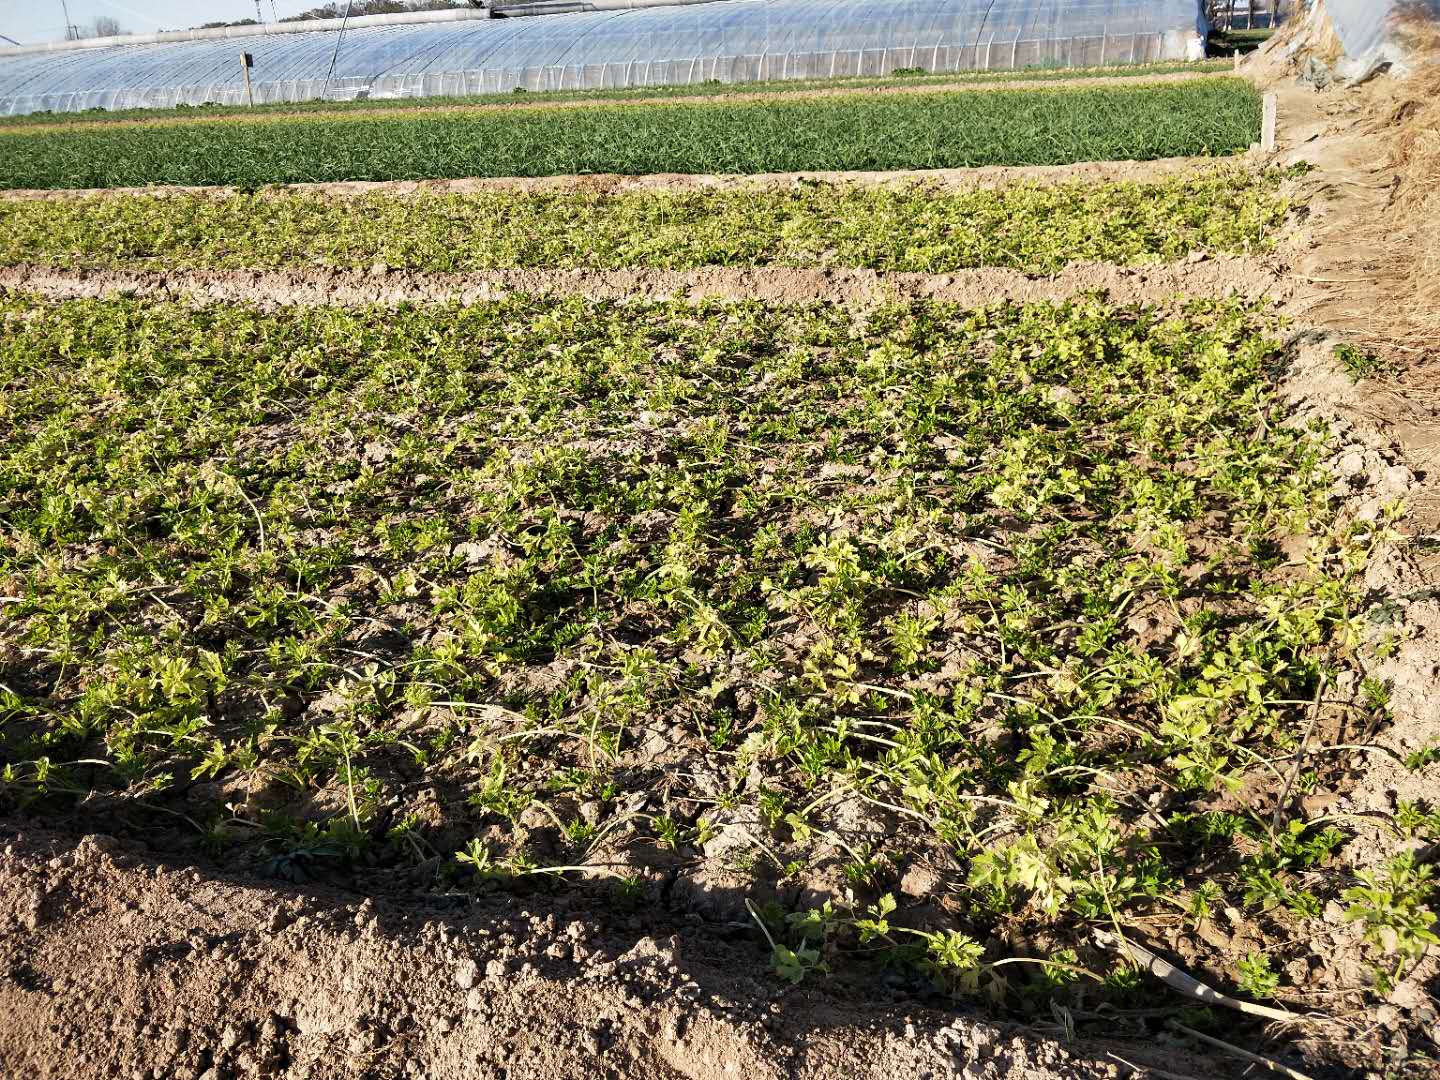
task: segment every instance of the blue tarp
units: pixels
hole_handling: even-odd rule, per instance
[[[0,114],[244,102],[239,52],[252,53],[255,100],[262,102],[307,100],[324,96],[389,97],[641,85],[884,74],[906,67],[938,71],[1086,65],[1197,58],[1203,25],[1199,0],[726,0],[699,5],[442,23],[355,27],[346,31],[331,81],[327,77],[337,33],[325,31],[116,46],[0,57]]]

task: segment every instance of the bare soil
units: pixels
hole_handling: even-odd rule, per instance
[[[846,997],[809,990],[782,990],[765,977],[747,935],[652,911],[619,918],[572,895],[482,897],[374,893],[235,881],[212,869],[169,864],[141,834],[122,840],[37,829],[30,823],[0,820],[0,1060],[8,1077],[216,1078],[233,1076],[490,1078],[655,1077],[665,1080],[944,1077],[1081,1080],[1134,1074],[1122,1062],[1165,1058],[1169,1070],[1198,1078],[1218,1076],[1203,1061],[1187,1074],[1187,1056],[1177,1047],[1064,1046],[1016,1028],[925,1007],[882,988]],[[163,827],[150,835],[164,847]]]
[[[580,192],[602,195],[649,191],[738,190],[784,187],[809,182],[840,182],[879,187],[906,187],[918,184],[940,191],[1001,187],[1022,181],[1041,184],[1080,182],[1151,182],[1189,173],[1233,158],[1188,156],[1142,161],[1104,161],[1054,166],[988,166],[955,169],[860,172],[819,171],[738,175],[702,174],[584,174],[568,176],[306,183],[268,187],[260,191],[353,195],[424,196],[434,194],[466,194],[490,190],[530,192]],[[238,193],[234,186],[157,185],[142,187],[99,189],[4,189],[5,199],[59,200],[134,194],[202,194],[222,198]],[[1252,154],[1240,160],[1256,160]]]
[[[1195,1080],[1256,1075],[1255,1066],[1228,1056],[1192,1057],[1179,1041],[1062,1044],[1064,1017],[1022,1030],[908,998],[900,987],[830,983],[784,991],[771,978],[730,883],[698,873],[661,881],[640,908],[627,913],[581,889],[474,897],[429,893],[380,874],[292,885],[208,863],[176,821],[120,819],[101,807],[63,822],[0,821],[0,1072],[25,1077],[423,1076],[428,1077],[1087,1077],[1145,1075]],[[588,296],[737,295],[782,301],[828,298],[864,305],[884,296],[936,296],[968,303],[1059,298],[1098,288],[1121,300],[1154,301],[1179,292],[1273,297],[1294,320],[1289,367],[1281,382],[1298,422],[1320,416],[1337,431],[1336,490],[1359,518],[1402,496],[1410,508],[1399,540],[1371,568],[1367,584],[1404,633],[1399,649],[1371,673],[1391,683],[1394,724],[1380,731],[1347,731],[1342,713],[1327,717],[1305,752],[1322,781],[1303,803],[1313,819],[1335,818],[1358,837],[1344,851],[1353,868],[1377,867],[1402,845],[1388,824],[1400,798],[1438,798],[1440,769],[1407,770],[1399,759],[1440,739],[1440,557],[1428,539],[1440,534],[1440,393],[1422,356],[1398,355],[1395,375],[1352,384],[1332,356],[1337,342],[1382,340],[1379,267],[1395,252],[1356,249],[1355,235],[1384,212],[1397,178],[1388,149],[1396,136],[1388,82],[1317,94],[1266,68],[1274,53],[1253,63],[1281,94],[1281,162],[1309,160],[1305,209],[1274,259],[1217,259],[1160,268],[1075,267],[1046,280],[995,270],[936,276],[829,271],[507,272],[480,275],[64,272],[21,266],[0,272],[0,283],[61,297],[117,293],[298,305],[484,299],[507,291],[578,292]],[[1382,1001],[1369,994],[1355,926],[1328,910],[1319,949],[1332,959],[1303,977],[1315,1015],[1266,1033],[1236,1023],[1235,1041],[1278,1058],[1288,1043],[1311,1077],[1382,1077],[1389,1061],[1409,1059],[1405,1076],[1426,1076],[1422,1055],[1440,1055],[1439,962],[1429,957]],[[1194,161],[943,173],[950,184],[1171,175]],[[1256,943],[1231,938],[1223,918],[1170,959],[1200,976],[1219,957],[1232,964]],[[513,183],[530,191],[559,183],[602,189],[793,182],[795,178],[607,178]],[[325,186],[325,190],[474,190],[494,182]],[[935,181],[935,174],[885,174],[867,182]]]
[[[1007,300],[1018,302],[1059,301],[1097,290],[1129,303],[1159,303],[1181,294],[1283,299],[1288,288],[1277,264],[1262,258],[1222,256],[1182,263],[1125,267],[1104,263],[1075,264],[1052,276],[1036,278],[1009,269],[977,269],[945,274],[894,273],[867,270],[709,267],[686,271],[648,270],[499,270],[452,274],[434,274],[378,268],[368,273],[321,269],[301,271],[164,271],[66,270],[24,265],[0,268],[0,288],[22,289],[57,299],[126,295],[171,299],[185,297],[199,303],[251,303],[263,306],[349,306],[411,302],[475,303],[514,293],[533,295],[578,295],[593,299],[751,299],[774,303],[799,303],[824,300],[862,307],[889,300],[935,299],[977,306]]]

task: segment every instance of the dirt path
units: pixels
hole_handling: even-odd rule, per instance
[[[218,1080],[231,1077],[426,1077],[435,1080],[551,1080],[629,1076],[673,1080],[878,1080],[955,1077],[1013,1080],[1090,1080],[1134,1074],[1116,1059],[1147,1060],[1150,1054],[1094,1044],[1069,1049],[1032,1033],[898,1001],[883,987],[847,1004],[803,987],[787,991],[762,978],[763,960],[743,935],[701,937],[655,919],[604,917],[565,896],[548,902],[499,896],[478,902],[438,895],[392,903],[327,888],[243,885],[207,870],[172,867],[133,843],[70,836],[0,819],[0,1018],[0,1071],[8,1077]],[[1193,1077],[1223,1077],[1203,1063]],[[1168,1070],[1187,1066],[1167,1049]]]
[[[822,171],[735,175],[699,174],[591,174],[562,176],[426,180],[325,182],[267,186],[260,193],[318,193],[342,196],[460,194],[497,190],[532,192],[581,192],[599,195],[649,191],[746,190],[785,187],[804,182],[848,183],[876,187],[902,187],[921,184],[939,191],[1000,187],[1019,182],[1050,184],[1073,182],[1153,182],[1223,164],[1252,165],[1259,159],[1246,155],[1238,157],[1179,157],[1142,161],[1104,161],[1055,166],[987,166],[955,169],[858,172]],[[220,198],[238,193],[234,186],[157,185],[144,187],[88,189],[0,189],[0,199],[57,200],[132,195],[202,194]]]
[[[509,294],[578,295],[593,299],[751,299],[774,303],[800,303],[825,300],[863,307],[898,299],[938,299],[974,307],[1006,300],[1016,302],[1059,301],[1098,290],[1123,303],[1161,303],[1180,293],[1285,300],[1288,288],[1273,262],[1259,258],[1224,256],[1183,263],[1125,267],[1102,263],[1077,264],[1049,277],[1031,277],[1014,270],[984,268],[939,275],[877,272],[871,270],[709,267],[693,270],[498,270],[456,274],[430,274],[406,271],[367,273],[344,271],[69,271],[27,265],[0,268],[0,287],[28,291],[55,299],[125,295],[272,306],[353,306],[378,303],[425,302],[478,303]]]
[[[192,115],[57,123],[0,125],[0,138],[13,134],[59,133],[125,127],[167,127],[203,124],[325,121],[330,122],[441,115],[462,116],[502,112],[520,112],[684,104],[718,105],[758,101],[792,101],[835,97],[1048,89],[1086,89],[1102,86],[1165,85],[1227,75],[1222,70],[1124,76],[1100,76],[1045,80],[1032,79],[938,82],[864,87],[820,88],[710,95],[671,95],[640,98],[590,98],[556,101],[511,101],[480,104],[360,108],[329,111],[309,110],[263,112],[252,116],[241,113],[221,116]]]

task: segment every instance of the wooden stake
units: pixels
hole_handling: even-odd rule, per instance
[[[1278,102],[1277,95],[1273,92],[1265,95],[1263,102],[1263,109],[1261,147],[1263,153],[1274,153],[1276,149],[1277,137],[1277,118]]]
[[[252,60],[251,55],[243,51],[240,53],[240,59],[247,97],[248,105],[254,107],[253,91],[250,74],[250,67]]]

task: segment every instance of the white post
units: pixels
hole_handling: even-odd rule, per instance
[[[1262,152],[1268,154],[1275,152],[1277,141],[1278,100],[1276,94],[1272,92],[1265,95],[1263,103],[1261,146]]]

